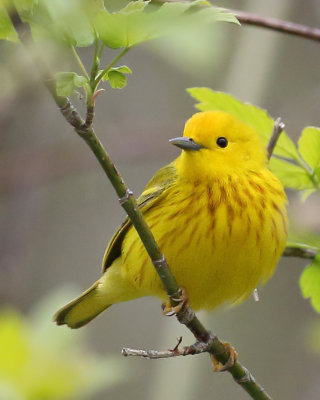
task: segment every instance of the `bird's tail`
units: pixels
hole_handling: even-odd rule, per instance
[[[58,311],[54,316],[54,321],[59,325],[65,324],[72,328],[80,328],[88,323],[102,312],[113,304],[134,299],[143,295],[138,292],[122,274],[121,263],[120,256],[107,270],[97,282],[96,282],[80,296],[69,303]]]
[[[80,296],[69,303],[63,307],[55,314],[53,318],[57,325],[61,325],[65,324],[74,329],[82,327],[88,323],[97,316],[112,304],[106,304],[105,298],[98,292],[99,281],[97,281],[87,290]]]

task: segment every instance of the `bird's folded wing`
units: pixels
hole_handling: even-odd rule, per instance
[[[173,163],[172,163],[158,170],[155,175],[151,179],[145,188],[145,189],[137,201],[139,207],[142,211],[144,213],[160,201],[168,188],[175,184],[177,177],[177,173]],[[113,261],[121,255],[121,249],[123,240],[132,223],[128,217],[125,220],[112,237],[107,247],[103,260],[102,266],[103,272],[113,263]]]

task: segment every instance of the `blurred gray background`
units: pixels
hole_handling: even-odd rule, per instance
[[[26,313],[42,298],[70,282],[80,292],[98,278],[105,246],[124,216],[111,185],[86,146],[61,117],[48,93],[39,83],[27,55],[16,45],[1,42],[0,51],[1,62],[0,125],[1,133],[0,156],[0,300],[2,305],[12,305]],[[194,112],[193,101],[184,90],[188,87],[205,86],[231,93],[238,98],[267,108],[273,117],[281,116],[286,124],[288,133],[296,139],[305,125],[320,126],[320,47],[317,43],[252,27],[220,24],[201,32],[174,39],[150,42],[129,52],[120,64],[128,64],[133,72],[124,91],[108,90],[98,98],[94,127],[130,188],[138,195],[155,171],[178,155],[177,150],[168,144],[168,139],[181,134],[186,119]],[[260,292],[260,301],[256,303],[251,299],[240,306],[227,311],[199,315],[208,327],[223,339],[232,343],[240,353],[240,359],[275,399],[289,400],[316,400],[320,398],[320,355],[310,337],[310,329],[319,322],[319,317],[301,296],[297,281],[306,262],[296,259],[281,260],[274,278]],[[127,371],[120,383],[94,398],[157,400],[163,399],[190,400],[200,398],[248,400],[246,393],[234,383],[229,373],[213,374],[208,355],[155,361],[121,357],[122,346],[140,348],[166,349],[175,347],[177,337],[183,335],[183,344],[192,344],[192,336],[172,318],[163,317],[157,300],[148,298],[114,306],[85,328],[89,341],[88,346],[101,355],[114,355]],[[214,4],[317,26],[320,20],[320,2],[316,0],[235,0],[221,1]],[[290,213],[295,225],[320,233],[319,196],[313,194],[303,205],[296,194],[290,193]],[[67,61],[53,57],[51,61],[57,69],[64,70]],[[79,51],[88,66],[92,52],[90,48]],[[105,65],[111,59],[108,52],[104,56]]]

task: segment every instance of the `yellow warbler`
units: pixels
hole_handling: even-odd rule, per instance
[[[195,113],[185,124],[184,137],[172,139],[171,143],[183,149],[181,155],[169,165],[160,169],[149,182],[138,201],[146,220],[166,258],[179,285],[185,288],[191,305],[194,309],[212,309],[223,303],[237,303],[248,297],[257,286],[270,278],[284,249],[287,235],[286,197],[281,182],[268,170],[266,151],[256,131],[230,114],[217,111]],[[103,276],[79,297],[62,308],[54,317],[57,324],[66,324],[73,329],[83,326],[112,304],[146,296],[156,296],[165,301],[166,295],[159,278],[131,222],[127,219],[113,236],[107,248],[103,261]]]

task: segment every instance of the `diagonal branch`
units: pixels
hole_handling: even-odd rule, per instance
[[[132,193],[126,186],[123,180],[100,141],[97,137],[91,125],[85,123],[68,98],[57,96],[55,88],[55,84],[42,60],[37,59],[35,60],[43,81],[54,99],[62,114],[68,123],[73,126],[76,132],[87,144],[95,155],[101,166],[111,182],[119,198],[120,203],[127,213],[138,233],[156,269],[170,299],[173,306],[179,306],[181,291],[165,259],[144,219],[135,199]],[[243,365],[237,361],[230,365],[228,363],[231,356],[230,348],[204,327],[190,307],[183,307],[177,313],[177,317],[180,323],[184,324],[193,333],[196,338],[219,362],[223,364],[233,377],[235,381],[247,391],[253,399],[260,400],[270,400],[270,397]],[[28,48],[30,44],[33,46],[32,38],[29,26],[22,22],[17,11],[14,6],[7,7],[9,16],[18,33],[21,42]]]
[[[319,42],[320,40],[320,29],[307,26],[308,25],[299,24],[275,18],[267,17],[262,17],[262,16],[244,11],[229,9],[224,10],[235,15],[241,24],[250,25],[259,27],[296,36],[308,39]],[[187,2],[191,0],[151,0],[155,3],[178,2]]]
[[[314,28],[304,25],[269,17],[264,17],[254,14],[242,11],[236,10],[230,10],[226,10],[233,13],[242,24],[251,25],[264,28],[275,31],[297,36],[316,41],[320,42],[320,28]]]

